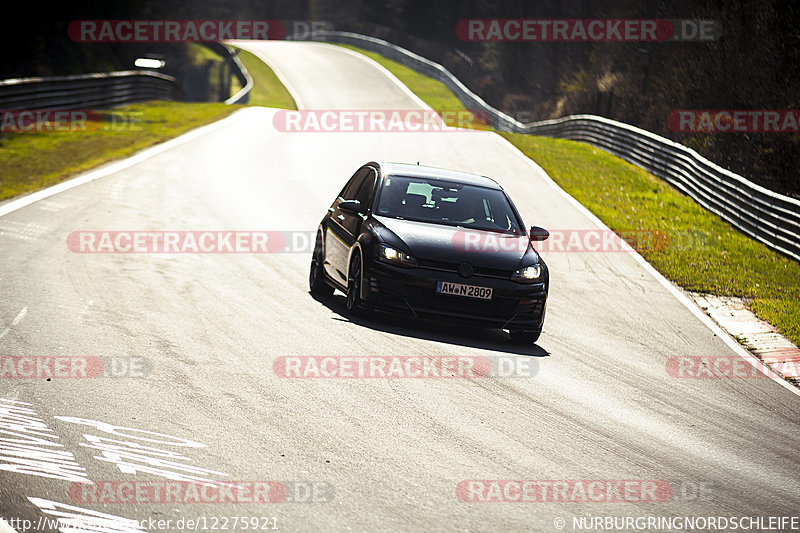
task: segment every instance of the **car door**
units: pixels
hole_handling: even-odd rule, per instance
[[[361,232],[361,225],[366,219],[370,211],[371,205],[374,198],[374,193],[377,175],[375,169],[370,168],[355,195],[354,199],[360,201],[360,209],[358,214],[344,212],[344,218],[341,224],[352,238],[349,247],[352,247]]]
[[[353,175],[329,209],[330,214],[329,221],[325,234],[325,268],[328,276],[346,286],[347,281],[347,258],[354,239],[352,232],[354,228],[353,215],[338,208],[342,201],[355,199],[360,188],[371,171],[371,167],[362,167]]]

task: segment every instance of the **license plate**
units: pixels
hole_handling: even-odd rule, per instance
[[[437,281],[436,293],[462,296],[472,298],[488,300],[492,299],[492,288],[439,281]]]

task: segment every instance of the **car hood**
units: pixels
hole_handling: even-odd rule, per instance
[[[516,235],[485,231],[407,220],[375,216],[376,220],[404,243],[411,254],[419,260],[452,263],[470,262],[473,266],[504,270],[514,270],[519,268],[523,257],[528,253],[538,261],[538,256],[532,251],[527,235]]]

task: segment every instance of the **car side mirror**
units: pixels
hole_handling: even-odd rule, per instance
[[[338,207],[343,211],[353,214],[357,214],[360,213],[361,205],[359,200],[345,200],[340,203]]]
[[[550,234],[547,230],[541,227],[537,226],[531,226],[529,236],[531,241],[543,241],[549,238]]]

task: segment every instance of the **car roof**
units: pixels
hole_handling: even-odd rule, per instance
[[[459,171],[429,166],[390,162],[380,162],[379,165],[383,174],[388,175],[414,177],[425,177],[438,179],[501,190],[503,189],[496,181],[488,177]]]

